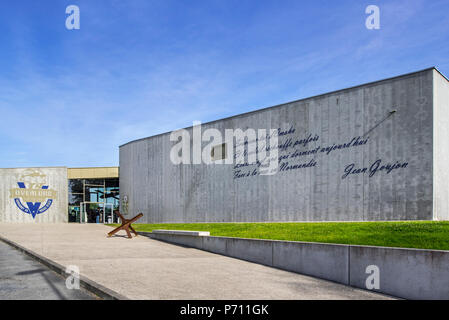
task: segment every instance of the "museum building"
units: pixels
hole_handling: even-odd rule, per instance
[[[129,142],[119,147],[119,167],[105,168],[68,168],[64,167],[0,169],[0,222],[58,222],[105,223],[118,221],[112,212],[118,208],[126,216],[143,213],[142,223],[237,222],[341,221],[449,220],[449,81],[435,67],[424,70],[328,93],[222,119]],[[269,134],[254,137],[250,132],[265,132]],[[251,146],[256,146],[256,158],[252,158]],[[261,150],[266,152],[265,158],[260,158]],[[235,134],[229,140],[228,132]],[[266,170],[267,158],[270,166]]]

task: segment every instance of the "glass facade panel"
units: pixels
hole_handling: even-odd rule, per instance
[[[105,179],[84,179],[84,183],[87,185],[102,186],[104,185],[105,181]]]
[[[107,217],[104,217],[105,222],[110,221],[111,209],[111,203],[112,205],[112,210],[119,209],[119,178],[111,178],[109,179],[70,179],[68,183],[69,212],[69,222],[80,222],[80,212],[84,202],[88,222],[95,223],[103,223],[103,211]],[[117,222],[114,216],[113,222]]]
[[[117,192],[118,191],[119,185],[119,179],[115,178],[111,178],[113,179],[105,179],[105,181],[106,187],[111,188],[117,188]]]
[[[68,190],[69,194],[72,193],[83,193],[83,180],[77,179],[75,180],[69,180],[68,186]]]
[[[79,206],[82,201],[83,203],[83,193],[77,194],[79,193],[69,193],[68,202],[69,200],[69,206]]]
[[[100,198],[103,196],[104,192],[104,187],[91,186],[87,185],[85,187],[85,201],[90,202],[102,202],[104,201]]]

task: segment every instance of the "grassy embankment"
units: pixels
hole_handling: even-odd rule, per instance
[[[367,222],[307,223],[199,223],[177,224],[133,224],[136,230],[150,232],[156,229],[183,230],[209,231],[212,236],[251,238],[295,241],[316,242],[363,245],[397,247],[449,250],[449,222],[419,221],[413,222]]]

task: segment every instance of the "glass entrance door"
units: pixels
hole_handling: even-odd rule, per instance
[[[81,218],[80,222],[83,223],[104,223],[106,204],[102,202],[85,202],[81,203]]]
[[[111,220],[111,223],[117,223],[118,219],[113,211],[119,209],[119,178],[106,178],[104,179],[69,179],[68,187],[69,189],[69,199],[68,222],[90,223],[97,223],[107,223]]]
[[[111,203],[105,203],[104,206],[104,216],[103,221],[108,224],[117,223],[117,217],[115,217],[114,212],[114,205]]]
[[[114,212],[114,204],[110,203],[98,202],[82,202],[80,206],[80,210],[79,219],[77,222],[86,223],[101,223],[105,224],[110,223],[119,223],[118,216]]]
[[[68,218],[68,222],[80,222],[80,215],[81,207],[79,206],[69,206],[69,210],[68,214],[69,214]]]

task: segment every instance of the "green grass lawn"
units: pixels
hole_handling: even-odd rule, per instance
[[[419,221],[412,222],[356,222],[318,223],[199,223],[177,224],[133,224],[136,230],[150,232],[156,229],[183,230],[209,231],[212,236],[218,236],[265,239],[314,242],[380,246],[414,248],[449,250],[449,222]]]

